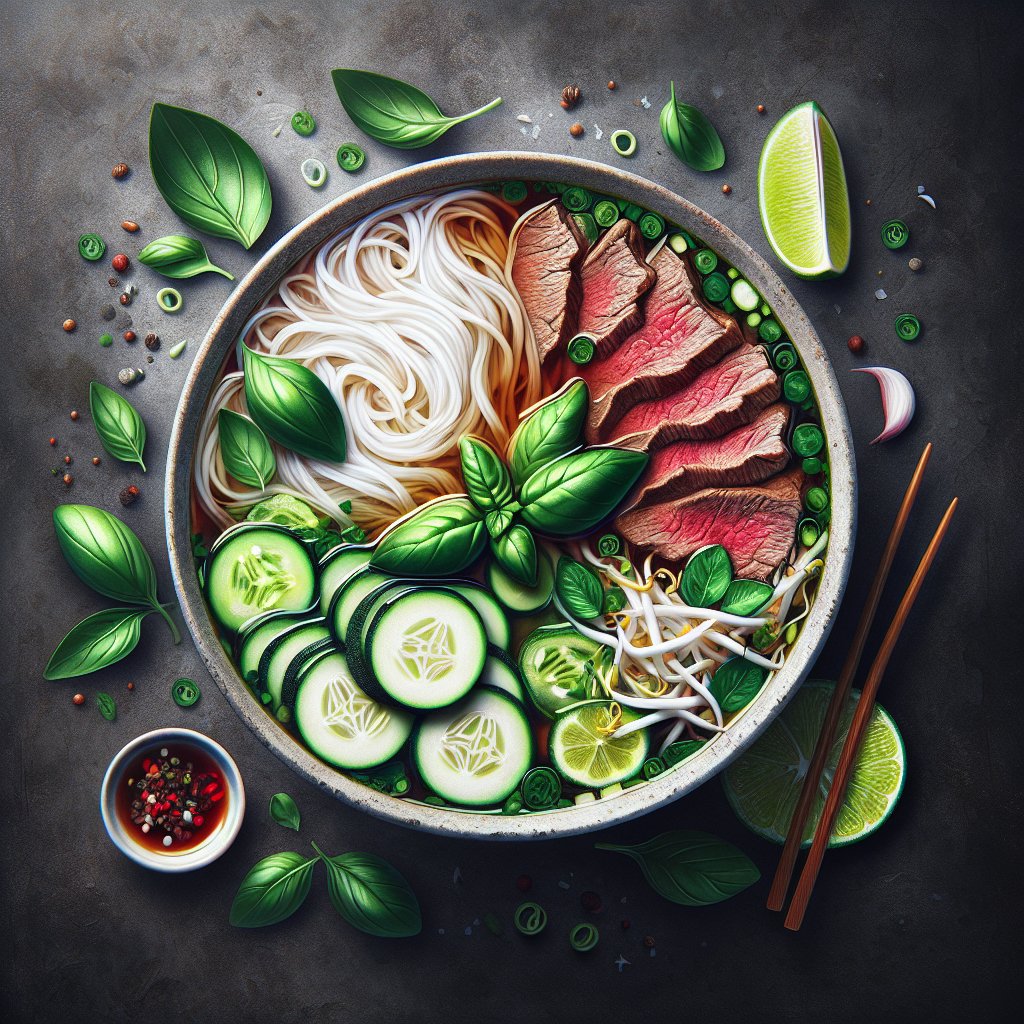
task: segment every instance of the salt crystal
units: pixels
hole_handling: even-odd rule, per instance
[[[841,314],[841,309],[839,305],[838,304],[834,304],[834,309],[836,313],[837,314]]]
[[[631,963],[620,954],[618,958],[614,962],[618,968],[618,972],[622,973],[624,966],[628,965]]]
[[[717,99],[723,96],[725,91],[723,87],[717,85],[712,88],[712,95]]]
[[[531,135],[532,139],[536,140],[539,136],[540,132],[540,125],[536,124],[532,127]]]
[[[164,847],[170,847],[173,841],[172,836],[168,835],[164,837],[163,842]]]
[[[924,185],[918,185],[917,188],[917,192],[919,195],[924,194],[926,190]]]
[[[473,935],[472,934],[472,928],[471,926],[467,926],[464,930],[464,935],[469,936]]]
[[[570,888],[570,884],[565,881],[558,881],[558,887],[567,890]]]
[[[652,957],[652,958],[656,956],[656,948],[652,947],[649,952],[650,957]]]
[[[186,823],[191,823],[193,819],[191,811],[187,810],[182,813],[182,820]]]
[[[600,129],[598,125],[594,124],[595,138],[599,140],[602,138],[603,134],[602,130]]]
[[[651,104],[646,95],[641,98],[640,103],[644,109],[651,109]]]
[[[282,130],[282,126],[278,126],[272,131],[272,136],[276,138],[280,135]]]
[[[879,289],[874,292],[876,300],[883,300],[887,298],[887,294],[884,289]]]
[[[522,126],[520,130],[521,130],[522,134],[527,135],[528,135],[529,131],[527,127],[526,126]]]
[[[529,115],[521,114],[516,117],[517,121],[527,124],[533,123]]]
[[[168,755],[168,749],[166,748],[162,748],[160,752],[160,756],[163,757],[167,757]]]

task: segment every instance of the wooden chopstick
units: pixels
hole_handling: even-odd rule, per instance
[[[896,553],[919,490],[933,446],[929,442],[922,452],[893,525],[846,658],[830,701],[791,821],[766,904],[769,910],[781,911],[799,852],[806,823],[814,803],[825,767],[852,684]]]
[[[820,869],[823,857],[864,737],[874,706],[878,688],[901,632],[942,542],[959,500],[954,497],[934,534],[901,601],[868,674],[850,726],[812,843],[784,923],[786,928],[794,931],[800,928]]]

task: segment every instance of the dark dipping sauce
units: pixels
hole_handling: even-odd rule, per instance
[[[169,855],[180,854],[200,846],[217,833],[226,815],[230,796],[218,763],[204,751],[185,742],[154,747],[139,754],[123,773],[116,792],[117,816],[126,834],[142,847]]]

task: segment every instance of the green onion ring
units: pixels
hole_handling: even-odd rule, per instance
[[[569,939],[572,949],[578,952],[586,952],[595,948],[599,940],[599,933],[597,928],[589,922],[584,922],[574,926],[570,931]]]
[[[90,261],[96,261],[102,258],[106,250],[106,245],[101,236],[95,233],[88,233],[80,236],[78,240],[78,251],[81,257]]]
[[[503,199],[510,204],[517,204],[523,201],[527,196],[528,192],[526,184],[521,181],[507,181],[502,184],[501,193]]]
[[[716,269],[718,262],[718,257],[710,248],[705,248],[698,251],[693,257],[694,263],[699,272],[703,274],[708,274]]]
[[[562,194],[562,204],[571,212],[578,213],[588,210],[592,202],[592,197],[588,190],[575,186],[566,189]]]
[[[921,325],[919,320],[915,315],[908,313],[903,313],[898,315],[894,322],[894,326],[896,333],[901,340],[908,341],[916,340],[921,330]]]
[[[600,227],[609,227],[615,223],[619,218],[619,210],[615,203],[609,200],[601,200],[595,205],[593,213],[595,220]]]
[[[365,152],[357,145],[351,142],[342,144],[338,149],[336,157],[339,167],[348,173],[353,173],[359,170],[365,162]]]
[[[614,151],[619,155],[625,157],[630,157],[636,152],[637,146],[637,141],[634,135],[627,130],[621,129],[612,132],[610,139],[610,143]]]
[[[888,248],[893,250],[901,248],[905,245],[909,239],[909,230],[906,224],[896,218],[887,222],[883,225],[881,233],[883,244]]]
[[[597,553],[603,557],[616,556],[622,549],[621,539],[615,533],[608,533],[601,536],[597,543]]]
[[[657,214],[649,211],[643,214],[639,219],[638,226],[643,237],[649,240],[653,240],[659,238],[664,231],[665,227],[664,220]]]
[[[592,361],[596,353],[596,346],[593,338],[586,334],[580,334],[571,339],[568,345],[567,352],[570,360],[577,365],[585,365]]]
[[[312,188],[321,188],[326,181],[327,177],[327,171],[325,165],[320,161],[314,158],[310,158],[303,161],[300,169],[304,181]]]
[[[547,922],[547,914],[536,902],[528,901],[518,905],[513,915],[513,921],[516,928],[522,935],[531,937],[539,934],[545,929]]]
[[[179,311],[183,305],[183,299],[181,293],[175,288],[166,287],[159,290],[156,297],[158,304],[163,311],[169,313],[174,313]]]
[[[543,766],[539,766],[532,769],[526,773],[520,787],[524,804],[530,809],[537,811],[550,809],[556,805],[562,794],[562,786],[558,776],[553,769]]]

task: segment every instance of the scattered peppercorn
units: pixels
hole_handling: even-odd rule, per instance
[[[73,476],[70,474],[64,474],[63,478],[63,482],[65,486],[71,486],[73,483]]]
[[[77,421],[80,415],[77,410],[72,410],[70,413],[70,419],[73,421]]]
[[[147,334],[144,340],[144,343],[147,349],[154,351],[158,350],[160,346],[160,340],[157,334],[151,332]]]
[[[123,507],[127,507],[134,503],[140,495],[140,489],[135,485],[129,485],[122,490],[119,495],[119,500]]]
[[[528,892],[532,887],[532,879],[527,875],[523,874],[517,878],[516,883],[517,888],[522,892]]]
[[[923,268],[924,264],[920,258],[914,257],[909,260],[908,264],[910,271],[917,272]]]
[[[128,292],[123,292],[119,297],[120,305],[126,306],[131,304],[132,298],[131,294]]]
[[[129,263],[129,259],[125,253],[117,253],[112,259],[112,268],[119,273],[122,273],[128,269]]]
[[[66,455],[63,460],[66,466],[72,464],[72,458],[70,455]]]
[[[76,320],[69,318],[63,322],[63,330],[67,332],[72,332],[76,329],[77,325]]]
[[[577,138],[583,135],[585,130],[583,125],[579,123],[574,123],[569,129],[569,133],[572,137]]]
[[[655,940],[652,936],[648,935],[644,937],[643,942],[644,947],[650,949],[656,945]]]
[[[721,190],[723,194],[727,195],[731,194],[732,190],[731,186],[727,183],[722,185]]]
[[[865,205],[867,206],[871,206],[873,201],[869,198],[865,200]]]
[[[131,681],[130,680],[127,684],[127,689],[129,692],[133,692],[135,688],[135,683]]]
[[[766,107],[762,104],[757,104],[756,110],[758,114],[764,114]]]
[[[93,457],[91,461],[93,466],[98,466],[102,463],[100,457]]]
[[[139,224],[132,221],[126,220],[121,222],[121,226],[126,232],[133,233],[137,232],[139,229]]]
[[[581,91],[579,87],[575,85],[568,85],[561,91],[561,106],[565,109],[569,110],[576,106],[579,102],[581,98]]]
[[[263,95],[263,91],[261,89],[257,89],[256,92],[257,97],[261,97]]]
[[[48,442],[50,446],[56,446],[57,444],[57,439],[54,437],[50,437]]]
[[[147,356],[146,358],[146,362],[149,363],[153,363],[155,358],[151,356]]]
[[[117,287],[119,283],[118,278],[112,276],[108,278],[108,285],[111,287]]]
[[[615,80],[610,80],[607,84],[607,88],[614,91],[617,86]]]
[[[863,338],[858,335],[852,335],[848,341],[848,349],[854,353],[859,353],[864,349],[865,343]]]
[[[129,169],[128,165],[122,162],[115,165],[112,170],[112,176],[116,179],[122,179],[129,173]]]
[[[72,699],[74,705],[79,706],[84,705],[86,699],[83,693],[75,693]]]
[[[131,343],[135,342],[137,337],[136,333],[131,330],[127,330],[123,333],[123,337],[126,342]]]
[[[597,913],[601,910],[603,905],[600,897],[596,892],[590,891],[584,891],[580,897],[581,906],[584,911],[591,913]]]

